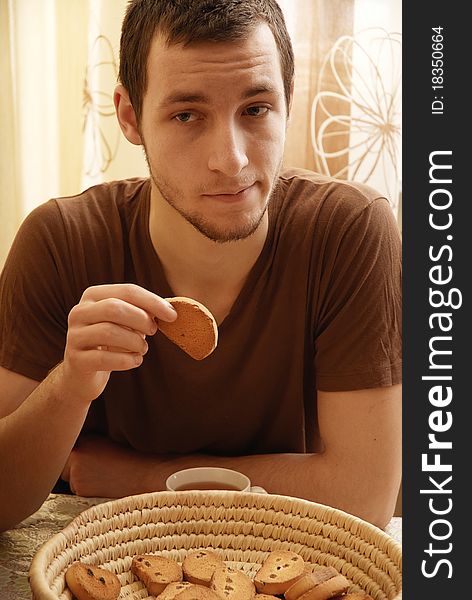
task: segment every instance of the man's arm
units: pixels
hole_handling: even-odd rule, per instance
[[[130,283],[89,287],[84,293],[80,302],[70,311],[64,359],[40,384],[6,369],[0,369],[0,531],[11,527],[37,510],[53,487],[63,469],[73,446],[81,430],[91,403],[100,395],[107,383],[111,372],[131,369],[140,365],[147,350],[146,335],[152,335],[158,330],[154,318],[171,321],[177,318],[174,309],[160,297]]]
[[[53,487],[77,437],[87,414],[88,406],[63,399],[58,392],[60,375],[58,367],[42,382],[40,383],[0,367],[0,388],[1,392],[0,415],[0,531],[8,529],[38,509]]]
[[[165,479],[177,470],[194,466],[223,466],[244,472],[254,484],[262,486],[270,492],[304,498],[339,508],[384,528],[393,514],[401,477],[401,385],[391,387],[345,392],[318,392],[318,415],[320,431],[325,450],[318,454],[271,454],[235,457],[216,457],[204,455],[158,457],[139,453],[100,439],[84,439],[72,453],[63,474],[70,482],[72,488],[78,495],[113,497],[165,489]]]

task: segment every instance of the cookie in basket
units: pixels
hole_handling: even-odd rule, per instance
[[[350,584],[348,580],[334,568],[329,567],[319,567],[312,572],[304,575],[285,591],[285,600],[327,600],[336,597],[346,598],[342,595],[349,589]]]
[[[177,595],[182,591],[187,588],[195,584],[186,581],[178,581],[180,582],[175,582],[168,584],[162,593],[158,596],[159,600],[174,600]]]
[[[216,568],[210,583],[210,588],[216,592],[222,598],[228,600],[252,600],[256,594],[255,585],[251,578],[242,571],[236,570],[227,567],[225,568]]]
[[[272,595],[280,595],[285,593],[289,587],[305,574],[306,565],[302,557],[294,552],[286,550],[272,551],[255,575],[254,581],[257,592]]]
[[[332,567],[320,566],[315,568],[313,572],[307,573],[300,578],[285,591],[285,600],[297,600],[317,585],[334,577],[340,574],[338,571]],[[339,594],[343,592],[340,591]]]
[[[176,596],[175,595],[175,600],[222,600],[220,596],[216,592],[212,590],[208,587],[196,584],[192,584],[188,587],[187,587]]]
[[[331,600],[373,600],[371,596],[363,592],[352,592],[354,593],[349,593],[345,595],[339,596],[337,596]]]
[[[182,564],[182,568],[185,580],[198,585],[209,586],[211,579],[216,568],[225,568],[225,564],[218,554],[208,550],[197,550],[189,553],[185,558]]]
[[[67,570],[65,576],[66,583],[73,595],[78,600],[116,600],[120,594],[121,586],[119,579],[115,574],[107,570],[93,565],[89,565],[79,562],[74,562]]]
[[[138,555],[133,558],[131,566],[131,571],[144,585],[150,595],[159,596],[170,583],[181,582],[183,577],[181,566],[176,561],[162,556],[154,555]]]

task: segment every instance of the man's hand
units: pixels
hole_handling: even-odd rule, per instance
[[[156,320],[173,321],[177,316],[173,308],[162,298],[138,286],[130,284],[92,286],[85,291],[79,303],[70,311],[64,359],[40,384],[3,369],[0,373],[0,388],[7,399],[2,405],[0,424],[0,455],[9,458],[3,462],[0,477],[0,531],[11,527],[38,509],[56,482],[82,429],[91,403],[104,390],[112,371],[132,369],[140,365],[147,350],[146,335],[153,335],[157,330]],[[108,473],[112,485],[116,476],[115,472],[95,469],[90,471],[103,483]],[[125,478],[139,475],[136,468],[130,468]],[[103,486],[96,493],[108,494]],[[77,490],[80,494],[82,484],[78,483]],[[74,482],[74,461],[71,470]]]
[[[147,485],[152,465],[152,459],[143,454],[115,443],[104,437],[82,435],[72,451],[61,475],[62,480],[68,481],[72,492],[78,495],[87,496],[116,498],[148,491],[153,491],[152,485]]]
[[[155,334],[157,330],[155,318],[170,322],[176,319],[176,312],[167,301],[151,292],[133,284],[115,284],[89,287],[84,293],[79,303],[69,312],[67,339],[63,362],[61,368],[62,394],[89,403],[100,395],[108,382],[111,372],[133,369],[140,365],[148,348],[146,336]]]

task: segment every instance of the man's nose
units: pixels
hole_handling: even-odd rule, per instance
[[[218,124],[212,134],[212,138],[210,142],[210,150],[208,160],[208,168],[213,171],[218,171],[228,176],[236,176],[248,165],[248,161],[246,143],[243,132],[239,130],[234,124],[226,124],[224,125]]]

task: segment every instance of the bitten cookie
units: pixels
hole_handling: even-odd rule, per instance
[[[209,586],[212,577],[216,568],[225,569],[225,562],[215,553],[207,550],[199,550],[191,552],[187,555],[182,564],[182,568],[185,580],[197,584],[205,586]]]
[[[169,584],[175,582],[181,582],[183,577],[181,567],[176,561],[162,556],[150,555],[138,555],[133,558],[131,566],[131,572],[142,581],[150,595],[159,596]]]
[[[243,572],[226,567],[227,568],[216,568],[210,583],[210,588],[216,592],[222,598],[228,600],[252,600],[256,593],[255,585],[251,579]]]
[[[159,330],[169,339],[196,360],[202,360],[211,354],[217,346],[218,338],[218,330],[216,321],[212,314],[204,305],[193,299],[184,297],[165,298],[173,306],[177,313],[177,319],[172,322],[158,321]]]
[[[65,578],[68,587],[77,600],[116,600],[120,594],[121,586],[119,579],[115,574],[105,569],[99,567],[78,562],[74,562],[66,571]]]
[[[305,574],[305,564],[303,558],[294,552],[290,551],[275,551],[270,553],[268,557],[255,575],[254,582],[258,593],[273,595],[277,595],[284,594],[291,585]]]

